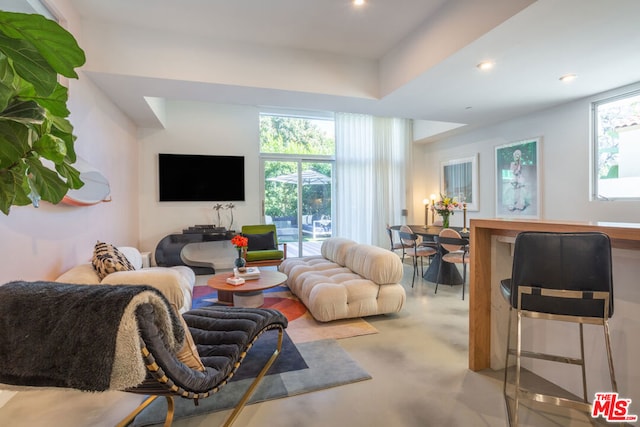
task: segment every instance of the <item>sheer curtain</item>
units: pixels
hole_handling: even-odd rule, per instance
[[[406,203],[411,173],[410,165],[412,138],[412,125],[411,120],[376,117],[359,114],[337,113],[335,117],[336,141],[336,228],[335,235],[352,239],[360,243],[366,243],[388,248],[389,243],[385,227],[387,223],[391,225],[403,223],[402,210],[407,208]]]

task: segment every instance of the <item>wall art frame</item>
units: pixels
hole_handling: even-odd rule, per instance
[[[440,173],[440,191],[442,195],[457,198],[458,202],[467,204],[467,211],[479,211],[479,196],[478,153],[471,156],[441,162]]]
[[[541,182],[540,178],[541,170],[541,151],[542,137],[536,137],[508,143],[495,147],[495,183],[496,217],[503,218],[540,218],[541,208]]]

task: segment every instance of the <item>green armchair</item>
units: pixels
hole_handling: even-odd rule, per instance
[[[241,234],[249,239],[248,246],[244,254],[247,266],[279,266],[282,261],[286,258],[286,253],[287,247],[286,243],[282,243],[282,251],[279,247],[276,228],[274,224],[265,224],[263,225],[244,225],[241,230]]]

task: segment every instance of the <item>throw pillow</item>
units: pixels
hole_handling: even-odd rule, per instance
[[[205,368],[200,358],[196,345],[190,332],[189,328],[184,319],[174,304],[170,304],[180,320],[185,332],[185,339],[183,347],[178,352],[176,356],[182,363],[192,369],[200,371],[205,371]]]
[[[97,274],[101,280],[109,274],[118,271],[128,271],[135,270],[135,268],[129,261],[117,248],[110,244],[98,241],[95,246],[92,260],[92,264]]]
[[[246,234],[245,236],[248,240],[248,245],[247,250],[249,251],[268,250],[272,250],[276,249],[275,240],[273,231],[261,234]]]

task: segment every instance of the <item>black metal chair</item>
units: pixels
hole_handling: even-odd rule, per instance
[[[438,273],[436,281],[436,285],[434,293],[437,293],[438,286],[442,278],[441,277],[443,262],[455,264],[462,264],[463,268],[462,297],[464,301],[465,292],[467,265],[469,262],[469,238],[462,238],[458,232],[452,229],[447,229],[442,230],[438,236],[433,236],[437,246],[437,250],[441,255],[440,263],[438,266]]]
[[[394,231],[393,227],[387,224],[386,227],[386,231],[390,241],[390,250],[393,252],[400,250],[403,252],[401,258],[403,262],[406,254],[406,249],[412,245],[405,245],[402,241],[396,242],[393,237]]]
[[[518,425],[518,412],[520,400],[531,400],[591,412],[591,407],[587,395],[583,330],[583,323],[603,326],[612,391],[617,392],[611,349],[608,320],[613,314],[613,294],[611,248],[609,237],[605,234],[591,232],[575,233],[523,232],[516,237],[511,279],[502,280],[500,288],[504,297],[510,303],[509,320],[509,332],[507,343],[503,389],[510,425]],[[523,357],[581,366],[582,373],[583,399],[579,400],[539,393],[521,387],[521,361]],[[571,357],[546,353],[539,353],[522,349],[522,317],[579,323],[580,357]],[[509,403],[507,374],[510,356],[515,356],[516,370],[513,395],[513,409]],[[510,348],[512,315],[514,311],[517,315],[516,348]]]
[[[419,238],[417,234],[407,232],[400,230],[399,234],[401,242],[408,247],[405,250],[406,255],[412,257],[413,263],[413,268],[412,287],[414,286],[415,278],[418,273],[418,258],[420,259],[421,275],[423,275],[424,271],[423,267],[424,263],[424,257],[428,258],[436,254],[436,250],[433,248],[419,245],[418,240]]]

